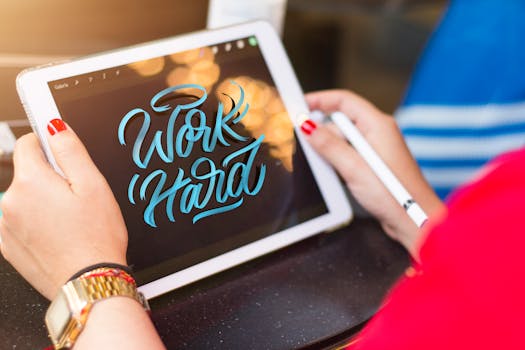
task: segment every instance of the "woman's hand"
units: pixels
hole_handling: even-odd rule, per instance
[[[307,94],[306,99],[311,110],[319,110],[327,114],[337,111],[341,111],[348,116],[379,155],[391,169],[405,187],[426,213],[430,216],[444,208],[442,203],[424,178],[417,164],[411,155],[393,117],[383,113],[367,101],[351,92],[339,90],[330,90]],[[379,220],[387,234],[402,243],[412,255],[416,254],[418,248],[415,244],[419,241],[420,231],[375,175],[365,161],[342,136],[332,123],[318,126],[314,129],[307,127],[307,131],[312,130],[308,139],[310,143],[339,173],[352,193],[362,206]]]
[[[60,121],[50,128],[54,134],[47,137],[56,161],[65,175],[65,179],[56,173],[47,161],[34,134],[25,135],[17,141],[14,156],[14,180],[1,201],[3,215],[0,219],[1,250],[4,257],[41,293],[49,299],[53,299],[60,287],[76,272],[90,265],[103,262],[126,264],[127,232],[119,207],[107,183],[90,158],[84,146],[72,130],[68,128]]]

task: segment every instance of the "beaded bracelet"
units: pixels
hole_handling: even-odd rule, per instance
[[[123,265],[114,263],[101,263],[93,265],[84,268],[73,275],[68,281],[68,282],[78,278],[83,275],[89,272],[93,271],[97,269],[104,268],[109,269],[114,268],[112,269],[117,269],[124,272],[134,280],[133,275],[132,269],[128,266]]]
[[[96,277],[115,277],[124,279],[127,282],[131,284],[136,288],[136,283],[134,278],[126,272],[118,268],[106,267],[101,267],[87,272],[79,276],[78,279],[84,279]]]

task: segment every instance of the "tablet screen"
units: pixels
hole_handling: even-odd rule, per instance
[[[139,284],[147,283],[327,213],[327,207],[295,135],[293,127],[261,52],[256,36],[240,39],[50,82],[49,86],[62,117],[74,129],[85,144],[91,156],[109,183],[120,206],[129,232],[128,262],[134,267]]]

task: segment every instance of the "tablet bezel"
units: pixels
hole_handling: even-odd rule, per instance
[[[45,152],[50,162],[57,171],[61,173],[49,149],[46,130],[48,122],[60,115],[50,90],[48,82],[157,57],[243,38],[255,35],[264,59],[286,108],[291,118],[309,112],[301,89],[288,58],[277,34],[269,24],[263,21],[257,21],[210,31],[202,31],[183,35],[69,61],[22,71],[17,78],[17,89],[34,131],[38,134]],[[352,220],[352,211],[342,186],[333,169],[313,151],[298,128],[297,121],[293,119],[297,136],[328,209],[327,213],[302,223],[230,251],[143,285],[139,288],[147,298],[152,298],[175,289],[291,244],[321,232],[336,228]]]

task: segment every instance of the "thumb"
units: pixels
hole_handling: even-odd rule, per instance
[[[371,127],[376,123],[380,121],[384,114],[372,104],[368,101],[360,96],[348,90],[326,90],[322,91],[314,92],[304,95],[310,110],[319,110],[326,114],[329,114],[338,111],[342,112],[348,116],[360,131],[366,134]]]
[[[307,140],[317,153],[330,163],[343,179],[348,186],[355,182],[356,178],[360,173],[354,170],[367,166],[366,164],[353,147],[350,146],[346,140],[340,137],[327,125],[320,125],[315,127],[315,131],[308,136]]]
[[[53,119],[48,124],[47,129],[49,134],[48,141],[55,160],[69,182],[73,189],[83,187],[92,182],[94,178],[100,176],[100,173],[90,157],[85,147],[81,141],[71,128],[60,119]]]

